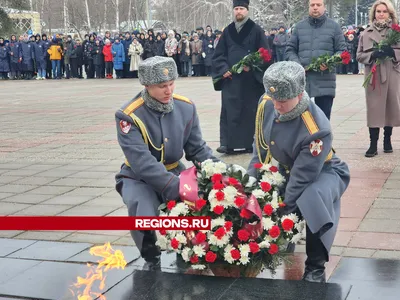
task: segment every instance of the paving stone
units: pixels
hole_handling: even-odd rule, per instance
[[[372,257],[374,258],[383,259],[387,259],[400,260],[400,251],[393,251],[377,250],[373,255]]]
[[[138,249],[136,247],[120,246],[112,244],[111,247],[114,251],[118,250],[122,252],[125,260],[128,264],[134,261],[140,257],[140,253]],[[103,258],[98,256],[92,255],[87,251],[84,251],[66,260],[68,262],[77,262],[92,263],[96,263],[103,260]]]
[[[40,172],[40,170],[31,170],[21,169],[19,170],[13,170],[3,174],[3,176],[20,176],[18,177],[30,176],[34,175]]]
[[[96,198],[85,203],[85,205],[94,206],[109,206],[117,208],[120,208],[125,205],[123,203],[120,198],[115,197],[115,198],[102,197],[103,196]]]
[[[15,195],[14,193],[6,193],[0,192],[0,200],[3,199],[5,199],[11,197]]]
[[[50,199],[42,203],[43,204],[65,205],[68,205],[73,206],[81,204],[87,202],[95,197],[96,196],[70,196],[60,195],[62,196],[57,196]]]
[[[117,240],[121,238],[120,236],[100,235],[87,234],[79,233],[74,233],[61,240],[67,242],[85,242],[93,244],[101,244],[108,243],[108,242],[112,244]]]
[[[30,245],[7,256],[9,258],[14,258],[31,259],[42,260],[63,261],[67,259],[80,253],[85,250],[87,250],[93,245],[86,243],[68,243],[62,242],[42,241],[38,241]]]
[[[36,242],[37,241],[27,240],[21,240],[9,239],[1,238],[0,241],[1,246],[0,249],[0,257],[4,257],[10,255],[15,252],[25,248],[28,247]]]
[[[98,179],[93,181],[89,181],[84,184],[83,186],[88,187],[101,187],[114,188],[115,186],[115,182],[114,178],[110,179]],[[114,177],[115,175],[111,176]]]
[[[400,224],[399,220],[395,220],[379,219],[379,221],[376,220],[378,219],[366,219],[360,224],[359,231],[373,232],[392,233],[400,233]]]
[[[363,257],[368,258],[373,256],[376,251],[375,249],[371,249],[355,248],[345,248],[342,254],[343,256],[352,257],[358,257],[362,258]]]
[[[46,164],[35,164],[26,167],[22,169],[25,170],[34,170],[45,171],[57,168],[61,166],[62,165]]]
[[[380,198],[391,198],[400,199],[400,194],[398,190],[388,189],[383,189],[379,195]]]
[[[38,174],[38,176],[45,177],[52,177],[61,178],[66,177],[77,172],[76,170],[69,170],[61,169],[62,167],[58,168],[57,168],[45,171]]]
[[[0,163],[0,169],[12,170],[19,169],[23,168],[27,166],[26,164],[20,164],[12,163],[8,164]]]
[[[373,204],[373,208],[386,209],[400,209],[400,199],[399,199],[380,198],[379,198],[375,200]]]
[[[129,234],[129,237],[126,237],[126,236],[119,239],[113,242],[113,244],[118,245],[135,246],[135,244],[132,237]]]
[[[116,210],[116,208],[108,206],[95,206],[83,205],[79,205],[74,207],[67,210],[65,210],[61,213],[58,214],[61,216],[104,216],[111,213]]]
[[[53,195],[59,195],[64,194],[73,190],[74,190],[74,187],[70,187],[54,186],[43,186],[29,191],[29,194],[34,194]]]
[[[396,220],[400,220],[400,211],[393,209],[385,209],[375,208],[371,208],[366,216],[367,219],[383,219]]]
[[[10,280],[16,276],[33,267],[39,264],[40,263],[39,261],[25,260],[19,260],[7,258],[0,258],[0,284],[4,283]],[[4,298],[0,297],[0,299],[11,299],[9,298]]]
[[[58,231],[54,232],[50,231],[26,231],[14,237],[15,239],[34,240],[55,241],[59,241],[64,238],[71,234],[71,232],[64,232]]]
[[[386,181],[383,187],[385,189],[399,189],[400,187],[400,180],[390,180],[390,178],[389,176],[389,180]]]
[[[54,216],[63,212],[67,210],[72,207],[68,205],[50,205],[38,204],[36,205],[32,205],[24,209],[14,213],[13,215],[20,216]]]
[[[78,187],[85,186],[85,184],[91,181],[91,179],[77,178],[64,178],[53,181],[48,185],[52,186],[65,186]]]
[[[67,196],[99,196],[104,194],[110,191],[112,189],[108,188],[87,188],[83,187],[81,188],[77,188],[74,190],[64,195]]]
[[[0,186],[0,193],[23,193],[37,188],[39,186],[33,185],[22,185],[10,184],[6,184],[8,185]]]
[[[0,215],[5,215],[3,216],[11,215],[27,208],[31,206],[27,204],[12,203],[2,202],[0,202]]]
[[[18,183],[26,185],[45,185],[50,183],[55,180],[56,180],[56,178],[46,177],[31,176],[33,177],[28,177],[18,182]]]
[[[24,232],[25,231],[0,231],[0,238],[11,238],[15,237]]]
[[[2,201],[4,202],[17,203],[36,204],[43,202],[52,197],[51,195],[45,195],[27,194],[17,194],[19,195],[12,196],[7,198]]]
[[[400,250],[400,234],[389,233],[369,232],[356,232],[349,243],[349,247],[360,248],[374,249],[387,250]]]
[[[126,207],[124,207],[119,209],[118,209],[107,215],[108,216],[128,216],[128,211]]]

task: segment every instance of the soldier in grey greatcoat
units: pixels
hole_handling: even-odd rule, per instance
[[[295,62],[280,62],[273,65],[265,72],[263,80],[266,92],[260,101],[257,114],[255,142],[253,146],[253,156],[249,168],[249,175],[256,176],[255,163],[270,163],[272,158],[279,162],[280,172],[287,178],[283,196],[285,205],[283,215],[296,212],[301,214],[307,223],[306,238],[306,251],[307,257],[303,279],[308,281],[325,282],[325,264],[329,259],[329,255],[337,230],[340,214],[340,199],[349,184],[350,176],[347,164],[338,158],[332,148],[332,132],[330,123],[323,112],[311,101],[305,89],[305,72],[302,66]]]
[[[215,159],[210,149],[202,138],[198,115],[194,103],[186,97],[173,94],[174,82],[178,77],[176,64],[172,58],[156,56],[139,63],[139,81],[145,87],[140,93],[116,112],[116,120],[118,140],[126,159],[119,172],[116,176],[116,187],[128,209],[129,216],[158,216],[158,206],[166,200],[178,199],[179,195],[179,174],[186,168],[181,161],[184,152],[188,161],[202,162],[207,159]],[[158,268],[160,252],[155,244],[156,237],[153,231],[132,231],[131,235],[142,256],[147,262],[147,268]]]

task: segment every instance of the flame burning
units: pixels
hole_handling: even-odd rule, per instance
[[[90,264],[86,264],[90,269],[87,273],[85,278],[78,276],[77,281],[73,286],[76,288],[80,288],[84,287],[82,293],[77,295],[77,300],[92,300],[98,298],[101,300],[106,300],[106,297],[100,293],[92,291],[92,287],[96,281],[100,281],[99,286],[100,291],[104,291],[106,277],[104,273],[111,269],[117,268],[118,269],[124,269],[127,263],[124,258],[122,251],[118,250],[113,250],[109,242],[102,246],[95,246],[90,249],[89,254],[101,257],[103,259],[98,261],[98,265],[99,266],[95,267]],[[75,293],[72,290],[72,292],[75,297]]]

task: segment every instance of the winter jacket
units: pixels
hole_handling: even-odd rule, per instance
[[[107,62],[111,62],[113,61],[112,46],[111,44],[107,44],[109,45],[105,45],[103,48],[104,61]]]
[[[124,45],[120,42],[115,42],[112,46],[112,52],[114,59],[114,69],[117,70],[123,70],[123,64],[125,61],[125,56]]]
[[[50,56],[50,60],[61,60],[62,56],[62,51],[61,46],[57,43],[52,43],[50,47],[47,51],[48,52]]]

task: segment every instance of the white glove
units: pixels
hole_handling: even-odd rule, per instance
[[[213,48],[213,47],[210,43],[208,46],[209,48]]]
[[[204,59],[206,56],[206,55],[203,51],[202,56]]]

